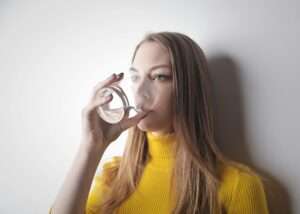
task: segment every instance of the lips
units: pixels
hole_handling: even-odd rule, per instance
[[[152,110],[148,109],[142,107],[138,107],[137,110],[141,112],[146,112],[146,113],[151,111]]]
[[[147,110],[149,111],[142,111],[140,112],[144,113],[146,114],[141,118],[143,118],[147,117],[150,113],[152,111]]]

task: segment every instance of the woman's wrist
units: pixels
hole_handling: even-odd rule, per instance
[[[82,150],[89,155],[94,155],[98,156],[103,154],[106,148],[104,145],[106,144],[98,143],[99,144],[83,141],[81,141],[80,145],[80,149]]]

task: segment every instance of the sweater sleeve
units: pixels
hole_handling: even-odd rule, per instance
[[[103,164],[102,170],[101,173],[95,175],[87,200],[85,211],[85,214],[98,214],[100,213],[99,209],[100,209],[99,205],[100,205],[103,199],[103,197],[105,193],[109,188],[104,182],[106,171],[107,170],[118,165],[122,157],[118,156],[113,156],[112,159]]]
[[[101,202],[103,197],[103,194],[105,186],[103,182],[103,176],[100,174],[94,177],[93,183],[90,191],[88,197],[86,204],[85,210],[85,214],[93,214],[97,213],[98,207],[98,206]]]
[[[240,172],[238,177],[237,182],[233,191],[232,198],[228,212],[228,214],[269,214],[266,197],[262,181],[256,174],[251,174],[247,172]]]

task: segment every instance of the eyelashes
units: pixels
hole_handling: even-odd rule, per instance
[[[160,74],[155,76],[154,75],[154,79],[157,79],[163,81],[170,79],[170,76]]]
[[[167,75],[159,74],[157,75],[155,75],[150,79],[155,80],[162,81],[166,81],[171,79],[171,76]],[[138,80],[139,78],[139,76],[137,75],[131,75],[130,78],[131,82],[132,80],[133,82]]]

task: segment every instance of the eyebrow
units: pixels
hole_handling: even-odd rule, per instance
[[[154,70],[162,67],[166,67],[170,68],[170,66],[166,64],[162,64],[160,65],[156,65],[150,68],[149,71],[153,71]],[[138,72],[138,70],[132,66],[128,69],[131,71]]]

